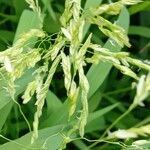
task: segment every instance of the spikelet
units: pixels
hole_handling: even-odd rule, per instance
[[[66,0],[65,3],[65,8],[64,12],[60,18],[60,23],[61,21],[62,26],[66,27],[67,24],[71,17],[72,17],[73,13],[71,9],[73,4],[73,0]]]
[[[81,7],[81,0],[73,0],[73,9],[72,7],[73,15],[73,19],[77,22],[79,20]]]
[[[44,59],[49,58],[51,58],[52,61],[56,58],[59,52],[65,44],[66,39],[61,36],[58,35],[58,36],[53,46],[49,48],[49,50],[43,57]]]
[[[84,129],[86,125],[87,121],[88,113],[88,100],[87,100],[89,89],[89,84],[87,79],[84,73],[84,72],[82,64],[80,64],[79,68],[78,72],[79,70],[79,78],[80,82],[79,85],[80,83],[81,93],[81,97],[82,107],[83,107],[81,111],[81,114],[79,120],[79,132],[81,137],[85,136],[84,135]]]
[[[50,84],[53,76],[60,61],[60,58],[62,57],[58,56],[54,61],[48,73],[47,79],[46,79],[45,83],[41,83],[39,87],[38,87],[36,91],[37,97],[36,95],[37,99],[37,100],[35,104],[37,107],[37,111],[35,112],[33,126],[33,133],[31,141],[33,143],[36,138],[37,140],[38,136],[38,131],[39,119],[42,114],[42,108],[43,108],[46,96],[49,89]]]
[[[23,46],[24,44],[33,37],[44,38],[46,36],[44,32],[40,29],[30,29],[30,31],[25,33],[21,34],[19,39],[14,43],[13,47],[18,48],[24,47]]]
[[[79,70],[78,69],[80,65],[80,63],[81,65],[83,61],[88,48],[90,47],[92,34],[90,34],[83,45],[82,46],[79,50],[77,54],[76,52],[75,58],[74,62],[75,60],[74,66],[75,70]]]
[[[71,78],[71,64],[69,56],[66,56],[64,52],[61,52],[62,64],[62,66],[64,74],[64,81],[65,87],[67,91],[67,93],[69,93],[71,82],[72,78],[71,80],[72,76]]]
[[[29,68],[34,66],[35,64],[41,57],[38,49],[34,49],[27,53],[22,54],[24,49],[23,48],[24,45],[30,38],[35,37],[41,37],[45,36],[44,32],[41,32],[43,31],[36,29],[34,29],[20,36],[20,38],[15,42],[13,46],[4,51],[0,53],[0,62],[3,63],[5,67],[7,72],[14,72],[16,64],[17,66],[20,65],[20,68],[24,66],[28,66]],[[23,64],[25,63],[26,65]],[[29,55],[29,59],[28,57]],[[30,57],[31,55],[31,59]],[[32,58],[32,62],[31,60]],[[30,62],[27,62],[28,61]],[[18,65],[17,64],[18,62]]]
[[[130,63],[140,68],[142,68],[148,71],[150,71],[150,65],[145,63],[140,60],[129,57],[127,57],[126,60]]]
[[[78,35],[79,42],[82,42],[83,38],[84,30],[83,32],[85,24],[85,20],[81,18],[79,22],[80,22],[79,30]]]
[[[13,72],[14,69],[10,59],[8,56],[1,56],[0,58],[0,62],[4,64],[5,70],[9,73]]]
[[[137,73],[135,73],[129,68],[128,67],[117,64],[113,64],[116,68],[120,70],[122,73],[135,79],[137,80],[140,78],[135,74]]]
[[[62,32],[69,41],[73,40],[72,39],[72,37],[70,33],[69,29],[63,28],[62,26],[61,30]]]
[[[136,94],[136,95],[133,102],[133,106],[136,107],[138,105],[144,106],[143,102],[150,94],[150,72],[147,76],[143,75],[141,76],[137,85]]]
[[[124,139],[137,138],[138,137],[137,134],[131,131],[126,130],[122,129],[120,129],[112,133],[110,133],[109,137],[112,138]]]
[[[124,5],[134,5],[139,3],[143,1],[141,0],[120,0],[120,2]]]
[[[94,16],[100,15],[104,13],[111,15],[115,15],[119,14],[124,5],[132,5],[142,2],[141,0],[120,0],[120,1],[112,3],[112,2],[109,4],[103,4],[96,8],[90,8],[90,12],[94,15],[96,15]]]
[[[135,133],[139,136],[146,136],[150,135],[150,124],[149,124],[136,128],[132,128],[128,130],[131,131]]]
[[[69,117],[71,117],[75,111],[76,106],[76,102],[78,95],[79,91],[79,87],[78,89],[77,86],[74,80],[72,80],[71,73],[71,64],[69,56],[67,56],[62,52],[61,51],[62,62],[62,66],[64,73],[65,77],[64,75],[64,80],[66,91],[67,89],[67,94],[69,102]]]
[[[34,67],[37,62],[41,60],[41,56],[38,50],[39,49],[33,49],[27,53],[23,54],[21,54],[17,57],[19,58],[13,62],[14,70],[11,74],[12,74],[12,76],[16,79],[22,76],[25,70],[25,69]]]
[[[24,104],[28,103],[35,92],[36,88],[36,83],[37,82],[33,81],[29,83],[27,87],[23,96],[22,95],[23,100],[23,104]]]
[[[136,138],[139,136],[146,136],[150,135],[150,124],[136,128],[132,128],[124,130],[126,129],[120,129],[114,132],[110,133],[108,137],[111,138],[125,139]]]
[[[123,3],[122,5],[120,2],[117,2],[113,3],[100,5],[98,8],[92,8],[90,9],[91,13],[97,16],[98,15],[102,15],[100,14],[106,13],[110,15],[115,15],[119,14],[119,13],[123,7]]]
[[[148,140],[144,140],[146,139],[142,140],[137,140],[133,142],[131,146],[126,149],[122,149],[125,150],[131,150],[135,149],[146,150],[150,149],[150,141]]]
[[[70,88],[68,95],[69,103],[69,117],[70,117],[74,114],[76,107],[77,100],[79,92],[79,89],[76,84],[74,80],[72,80]]]
[[[97,18],[100,19],[98,20],[102,22],[105,24],[100,25],[99,28],[104,34],[113,39],[122,47],[123,47],[123,43],[124,44],[129,47],[131,46],[129,42],[129,40],[126,34],[124,29],[119,26],[115,24],[113,24],[101,17]]]

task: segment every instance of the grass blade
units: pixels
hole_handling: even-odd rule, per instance
[[[129,30],[129,34],[132,35],[136,35],[148,38],[150,38],[150,28],[142,26],[130,26]]]

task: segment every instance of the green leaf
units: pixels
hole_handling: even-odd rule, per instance
[[[84,8],[85,10],[91,7],[96,7],[101,4],[102,0],[86,0],[86,2]]]
[[[0,39],[2,40],[7,43],[9,42],[7,41],[13,41],[14,33],[10,31],[2,30],[0,30],[0,36],[1,34]]]
[[[142,26],[130,26],[129,30],[129,34],[132,35],[137,35],[142,36],[148,38],[150,38],[150,28]]]
[[[105,120],[103,116],[101,116],[91,122],[89,124],[88,122],[85,128],[85,133],[92,133],[94,131],[100,131],[104,129],[105,129],[106,125],[106,124]]]
[[[12,2],[8,0],[0,0],[0,3],[3,3],[8,5],[12,5]]]
[[[12,107],[12,103],[14,102],[11,101],[5,105],[0,111],[0,114],[2,114],[4,115],[1,115],[0,120],[0,132],[2,128],[4,123],[5,123],[5,122],[10,111]]]
[[[17,17],[19,17],[22,13],[26,6],[26,4],[25,0],[23,1],[17,0],[13,0],[13,6],[14,6]]]
[[[18,39],[21,34],[26,32],[30,30],[31,29],[41,28],[40,27],[40,20],[38,18],[37,14],[33,12],[28,10],[24,10],[20,18],[20,19],[17,29],[14,40],[14,42]]]
[[[80,140],[76,140],[78,141],[74,141],[73,144],[80,150],[90,150],[86,144],[82,141]]]
[[[64,123],[62,124],[65,124],[68,120],[68,110],[69,112],[68,107],[68,101],[66,100],[63,104],[62,106],[57,109],[55,109],[55,111],[50,114],[52,115],[49,115],[49,116],[45,121],[41,123],[41,127],[43,128],[44,127],[52,126],[60,124]]]
[[[98,118],[110,111],[119,105],[119,103],[115,103],[117,104],[114,104],[99,110],[95,112],[91,113],[90,114],[88,118],[88,123],[89,123]]]
[[[88,120],[85,130],[86,134],[88,132],[92,132],[97,130],[101,130],[105,128],[106,127],[105,125],[105,121],[103,115],[104,115],[109,112],[115,108],[120,104],[118,103],[111,105],[104,108],[96,111],[92,113],[89,114]]]
[[[55,110],[60,108],[62,106],[62,102],[57,98],[59,97],[55,97],[57,96],[52,92],[50,90],[47,94],[46,100],[48,112],[48,114],[50,114],[55,111]]]
[[[98,107],[100,102],[101,102],[102,98],[102,93],[105,88],[104,89],[104,85],[103,88],[100,88],[90,97],[89,102],[89,111],[92,112]]]
[[[42,150],[43,143],[45,145],[45,149],[46,148],[49,150],[57,150],[62,142],[62,136],[58,133],[63,129],[63,125],[60,125],[56,126],[39,130],[39,137],[32,145],[31,142],[32,133],[27,134],[24,136],[14,141],[11,141],[7,143],[0,146],[0,150],[21,150],[34,149],[34,148],[38,150]]]

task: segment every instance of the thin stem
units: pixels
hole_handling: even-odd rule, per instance
[[[131,105],[127,111],[126,111],[119,117],[109,126],[98,140],[102,140],[109,131],[122,119],[134,109],[134,105],[132,103]],[[98,141],[94,143],[89,146],[89,148],[91,148],[98,144],[99,142]]]
[[[18,105],[19,110],[24,119],[28,126],[30,133],[32,131],[31,128],[30,124],[28,120],[22,110],[20,104],[16,101],[14,97],[12,97],[13,102]]]

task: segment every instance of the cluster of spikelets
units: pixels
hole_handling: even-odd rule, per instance
[[[34,76],[34,80],[28,84],[28,85],[23,96],[22,96],[24,105],[25,104],[30,101],[31,97],[36,93],[36,98],[37,100],[35,104],[38,107],[34,116],[33,128],[34,129],[32,142],[38,137],[38,132],[39,118],[42,114],[42,109],[44,105],[45,99],[54,74],[59,64],[61,65],[64,73],[64,85],[66,89],[69,103],[69,118],[75,113],[76,109],[77,99],[80,99],[82,106],[78,120],[76,125],[79,129],[79,133],[82,138],[84,135],[84,128],[87,122],[88,112],[88,103],[87,99],[89,90],[89,85],[88,81],[84,72],[84,66],[88,63],[97,63],[100,61],[106,61],[111,63],[123,73],[134,78],[134,79],[139,80],[137,74],[132,71],[130,66],[134,65],[145,70],[150,71],[150,66],[146,64],[139,60],[130,57],[128,53],[124,52],[112,52],[108,49],[101,47],[101,45],[93,44],[91,41],[92,35],[90,33],[83,44],[84,28],[87,23],[88,23],[97,25],[102,32],[107,36],[111,38],[118,44],[122,47],[125,45],[129,47],[130,45],[129,41],[124,29],[117,25],[110,22],[102,17],[101,14],[106,13],[110,15],[115,15],[119,14],[124,5],[132,5],[141,1],[139,0],[121,0],[117,2],[108,4],[104,4],[96,8],[91,8],[82,12],[81,4],[81,0],[66,0],[65,4],[65,8],[64,12],[61,17],[60,20],[62,26],[60,31],[57,35],[57,37],[54,44],[50,46],[48,50],[39,48],[32,48],[28,47],[30,38],[36,37],[41,39],[47,36],[41,29],[33,29],[26,33],[20,36],[20,37],[14,44],[14,45],[3,52],[0,53],[0,61],[2,65],[1,70],[2,73],[6,74],[8,82],[8,86],[7,88],[11,96],[14,97],[15,91],[15,80],[21,77],[26,70],[33,67],[41,60],[43,65],[37,65],[38,67],[33,74]],[[144,83],[146,76],[141,76],[140,81],[139,92],[138,92],[134,103],[141,104],[143,100],[149,94],[150,90]],[[37,1],[31,0],[26,0],[29,4],[33,11],[37,13],[40,20],[41,20],[41,25],[43,19],[40,8]],[[93,56],[89,58],[86,57],[86,55],[89,51],[93,53]],[[79,82],[76,82],[75,77],[79,77]],[[142,90],[146,88],[148,89],[146,91],[142,91]],[[138,95],[141,91],[142,94]],[[143,96],[143,92],[145,95]]]
[[[137,138],[141,136],[146,137],[149,135],[150,135],[150,124],[148,125],[143,125],[145,126],[131,128],[127,130],[121,129],[118,130],[109,134],[107,138],[107,140],[116,139],[132,139],[130,138],[134,139]],[[143,140],[139,140],[135,141],[130,145],[123,144],[123,143],[119,145],[124,149],[122,150],[136,150],[134,149],[141,150],[145,150],[143,149],[148,150],[150,148],[150,144],[149,140],[145,140],[147,139]]]

